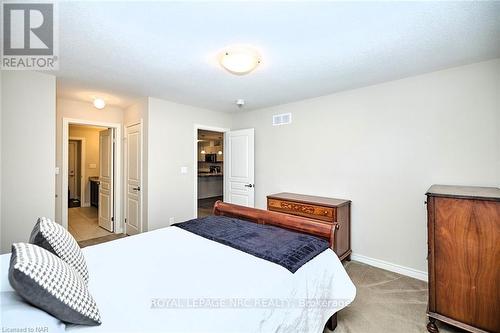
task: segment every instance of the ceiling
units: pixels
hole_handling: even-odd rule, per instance
[[[60,70],[54,73],[58,76],[58,96],[90,101],[93,96],[104,96],[108,104],[126,107],[136,98],[150,96],[218,111],[237,112],[291,102],[423,73],[493,58],[500,56],[500,2],[212,2],[59,2]],[[253,45],[262,55],[262,63],[253,73],[243,76],[232,75],[222,69],[215,59],[222,48],[233,43]],[[244,98],[247,104],[240,110],[235,104],[235,99]]]

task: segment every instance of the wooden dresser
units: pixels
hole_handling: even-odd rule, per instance
[[[321,221],[330,224],[337,223],[334,242],[333,249],[341,260],[345,259],[350,260],[351,248],[350,229],[351,231],[350,220],[350,208],[351,200],[329,198],[289,193],[279,193],[267,196],[267,209],[271,211],[275,211],[295,215],[302,216]]]
[[[436,319],[472,332],[500,332],[500,189],[496,188],[433,185],[427,192],[428,228],[428,265],[429,277],[428,332],[437,333]]]

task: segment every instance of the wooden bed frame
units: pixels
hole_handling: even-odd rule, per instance
[[[333,244],[335,237],[335,232],[338,228],[337,223],[331,224],[319,222],[320,221],[288,214],[264,210],[226,203],[218,201],[214,204],[213,211],[213,215],[231,217],[242,219],[260,224],[271,225],[320,237],[328,240],[331,248],[333,249]],[[333,331],[337,325],[337,312],[329,318],[326,324],[329,329]]]

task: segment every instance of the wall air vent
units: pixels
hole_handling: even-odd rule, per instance
[[[291,123],[292,121],[292,114],[290,113],[283,113],[285,114],[281,114],[273,115],[272,120],[272,125],[275,126],[286,125]]]

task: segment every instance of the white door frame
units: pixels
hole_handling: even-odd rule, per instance
[[[71,118],[63,118],[62,135],[62,177],[61,182],[62,186],[61,197],[61,223],[64,228],[68,229],[68,196],[67,192],[68,182],[68,152],[69,130],[69,125],[84,125],[97,126],[115,129],[115,150],[114,155],[115,159],[114,168],[114,190],[115,194],[114,203],[114,233],[123,233],[122,206],[122,147],[122,123],[113,123]]]
[[[194,149],[194,165],[193,169],[194,183],[194,204],[193,217],[197,219],[198,209],[198,140],[198,130],[205,130],[218,132],[225,133],[231,130],[228,128],[215,127],[211,126],[198,124],[194,124],[194,141],[193,145]],[[226,165],[224,162],[223,175],[223,183],[224,181]],[[224,145],[224,152],[226,148]]]
[[[80,184],[80,203],[81,207],[85,207],[87,203],[84,202],[85,198],[86,191],[85,190],[85,174],[86,176],[85,170],[86,160],[85,162],[86,146],[86,139],[83,137],[69,137],[69,140],[74,141],[80,141],[80,171],[81,175]],[[90,202],[89,205],[90,207]]]
[[[137,122],[133,122],[129,123],[124,126],[125,130],[124,144],[128,145],[128,127],[136,125],[140,125],[140,129],[141,133],[140,138],[140,145],[141,149],[140,160],[141,167],[140,194],[140,220],[139,233],[144,232],[144,220],[143,211],[144,199],[143,193],[145,189],[143,185],[144,183],[143,174],[144,176],[144,169],[143,158],[144,154],[143,125],[143,120],[142,118]],[[124,148],[124,190],[123,194],[124,204],[124,219],[128,218],[127,214],[128,210],[127,203],[127,196],[128,188],[127,190],[128,181],[127,177],[128,155],[128,147],[126,146]],[[124,225],[123,232],[126,233],[126,228]]]

